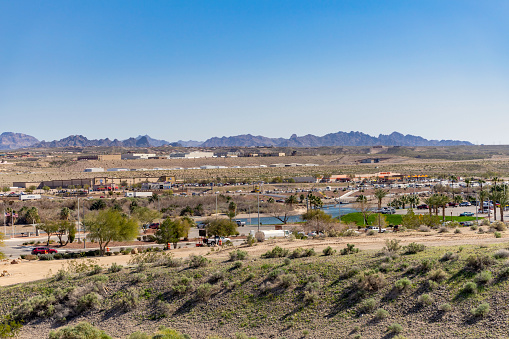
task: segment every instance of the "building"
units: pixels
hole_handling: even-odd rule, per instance
[[[131,160],[144,159],[155,158],[156,154],[135,153],[125,153],[127,154],[122,154],[121,157],[122,160]]]
[[[319,182],[319,178],[318,178],[311,176],[307,176],[303,177],[295,177],[291,178],[293,179],[295,183],[315,183]]]
[[[369,158],[365,159],[362,159],[358,162],[363,163],[379,163],[380,161],[380,159],[378,158]]]
[[[85,167],[84,172],[104,172],[104,168],[86,168]]]
[[[100,161],[117,160],[121,160],[121,155],[119,154],[109,154],[105,155],[87,155],[79,156],[77,159],[78,161],[83,160],[96,160]]]
[[[125,168],[110,168],[106,170],[109,172],[114,172],[129,171],[129,169]]]
[[[154,182],[156,183],[142,183],[141,189],[144,190],[167,190],[172,189],[172,183],[164,182],[165,183],[158,182]]]
[[[185,152],[174,153],[170,154],[169,159],[184,159],[205,158],[210,158],[214,157],[214,153],[213,152],[199,151],[192,151],[194,152],[190,152],[184,153]]]
[[[235,158],[240,156],[240,152],[233,151],[230,151],[226,152],[218,152],[214,153],[214,156],[217,157],[231,158]]]

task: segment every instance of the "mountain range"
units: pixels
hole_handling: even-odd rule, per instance
[[[311,147],[334,146],[374,146],[378,145],[393,146],[447,146],[472,145],[469,141],[449,140],[429,140],[419,136],[407,135],[395,132],[388,135],[380,134],[377,138],[361,132],[345,132],[341,132],[327,134],[323,136],[317,136],[310,134],[303,136],[298,136],[294,134],[289,138],[270,138],[262,136],[254,136],[250,134],[226,137],[213,137],[203,142],[199,141],[187,141],[169,142],[165,140],[155,139],[147,135],[129,138],[125,140],[112,139],[89,139],[81,135],[72,135],[59,140],[49,141],[39,141],[35,137],[20,133],[6,132],[0,134],[0,149],[7,150],[23,148],[90,147],[96,146],[107,147],[158,147],[162,146],[203,147],[246,147],[263,146],[286,147]]]

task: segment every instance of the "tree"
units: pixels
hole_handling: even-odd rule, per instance
[[[355,209],[356,209],[362,214],[364,222],[364,225],[368,225],[368,220],[369,216],[373,213],[372,208],[372,204],[368,201],[367,197],[363,195],[359,195],[356,200],[354,204]]]
[[[155,234],[156,242],[161,244],[165,244],[165,248],[168,249],[168,244],[173,243],[175,248],[177,248],[177,244],[180,238],[187,238],[188,236],[191,225],[188,218],[178,218],[173,220],[167,217],[161,224],[159,228]]]
[[[419,204],[420,200],[419,196],[415,194],[413,194],[408,196],[408,201],[411,206],[409,207],[414,208]]]
[[[60,212],[60,219],[63,220],[69,220],[70,216],[71,216],[71,212],[69,208],[67,207],[63,207]]]
[[[445,195],[439,195],[437,201],[437,206],[440,206],[442,209],[442,221],[445,221],[445,210],[446,206],[449,201],[449,197]]]
[[[322,207],[323,205],[323,203],[320,197],[316,196],[311,193],[308,196],[308,198],[309,204],[312,209],[316,209]]]
[[[291,210],[292,212],[294,208],[290,205],[284,204],[268,204],[267,208],[269,212],[272,216],[280,221],[284,224],[286,224],[289,218]]]
[[[332,216],[319,209],[315,209],[313,210],[309,210],[300,217],[305,221],[306,221],[306,225],[312,230],[317,232],[321,232],[331,228],[327,226],[329,226],[335,222]]]
[[[506,188],[506,185],[504,185],[504,190],[500,192],[500,194],[498,198],[500,213],[500,221],[503,222],[504,222],[504,210],[507,205],[509,205],[509,193]]]
[[[109,209],[93,213],[89,213],[83,224],[88,233],[87,237],[92,241],[97,241],[99,244],[101,255],[104,255],[105,249],[111,241],[129,241],[135,239],[138,234],[138,225],[135,219],[131,219],[120,212]]]
[[[144,225],[152,223],[155,220],[161,218],[161,213],[158,211],[151,209],[147,207],[137,207],[132,210],[132,217],[133,217],[139,221],[140,223]]]
[[[402,225],[408,228],[414,229],[418,227],[420,225],[420,221],[419,217],[421,216],[415,214],[412,208],[407,209],[407,214],[402,216]]]
[[[49,244],[50,238],[52,234],[57,232],[60,226],[59,225],[57,221],[48,219],[44,222],[37,225],[37,229],[44,231],[47,235],[47,246],[49,246]]]
[[[148,198],[148,200],[150,203],[157,202],[161,199],[160,198],[158,194],[154,193],[153,194],[153,195]]]
[[[207,226],[206,228],[208,236],[227,236],[237,234],[237,224],[226,219],[215,219],[210,221],[206,222]]]
[[[485,190],[481,189],[481,191],[479,193],[479,207],[480,209],[484,209],[484,201],[488,199],[489,193]],[[488,207],[489,209],[489,205],[488,203]]]
[[[379,232],[381,232],[381,214],[380,210],[382,206],[382,202],[384,197],[388,194],[388,192],[380,188],[379,188],[375,190],[374,195],[376,198],[378,202],[378,222]]]
[[[107,207],[105,201],[100,199],[95,199],[90,207],[90,210],[102,210],[106,208]]]
[[[52,189],[48,186],[43,186],[43,188],[42,188],[45,192],[46,193],[47,193]]]
[[[292,206],[293,206],[293,205],[298,203],[298,200],[296,196],[295,195],[291,195],[285,200],[285,204]]]
[[[36,223],[40,221],[40,218],[38,213],[38,209],[35,207],[30,207],[26,212],[24,217],[27,223],[31,223],[32,224]]]
[[[3,238],[4,240],[4,234],[2,233],[0,233],[0,247],[3,247],[4,245]],[[4,253],[0,251],[0,259],[4,259],[5,258],[5,254]]]
[[[57,231],[56,229],[55,233],[59,240],[60,245],[63,246],[67,244],[68,242],[72,242],[71,239],[73,240],[73,234],[75,234],[75,224],[70,222],[67,220],[61,220],[56,222],[58,226]],[[67,240],[64,245],[63,238],[64,235],[68,235]]]
[[[37,189],[37,187],[33,185],[31,187],[30,185],[27,189],[26,187],[26,192],[32,194],[30,193],[34,193],[32,192]]]
[[[236,216],[236,212],[237,206],[235,203],[236,202],[231,201],[228,206],[228,216],[231,222],[234,217]]]

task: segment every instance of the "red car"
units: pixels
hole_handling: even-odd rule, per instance
[[[31,253],[34,255],[43,254],[52,254],[57,253],[57,250],[55,249],[50,248],[46,247],[37,247],[33,249]]]
[[[429,208],[427,204],[422,204],[418,206],[417,205],[417,209],[427,209]]]
[[[159,229],[160,223],[153,223],[148,227],[151,229]]]

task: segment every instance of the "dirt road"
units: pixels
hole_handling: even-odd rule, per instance
[[[401,246],[414,242],[421,243],[427,246],[454,246],[470,244],[485,245],[509,242],[509,231],[502,232],[502,238],[495,238],[493,233],[480,234],[467,228],[462,228],[462,234],[430,232],[413,232],[377,234],[373,236],[362,235],[354,237],[326,238],[318,240],[297,240],[291,241],[286,239],[270,240],[263,243],[259,243],[252,247],[242,247],[253,257],[259,256],[276,245],[292,250],[298,247],[313,247],[319,254],[327,245],[337,249],[344,248],[348,242],[363,250],[381,250],[385,245],[385,241],[389,239],[401,239]],[[0,266],[0,273],[6,269],[8,276],[0,277],[0,286],[4,286],[44,279],[51,276],[67,264],[67,260],[41,261],[32,261],[20,260],[18,264],[11,264],[12,259],[1,261]],[[228,252],[232,249],[222,249],[213,251],[209,248],[193,248],[172,249],[173,255],[178,258],[187,258],[190,254],[205,255],[211,259],[228,259]],[[118,255],[109,257],[95,258],[97,264],[106,267],[114,263],[127,265],[131,255]]]

